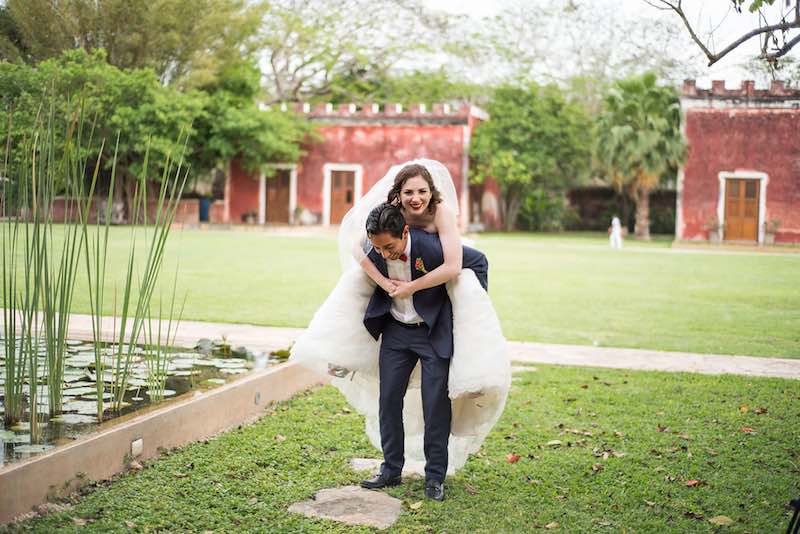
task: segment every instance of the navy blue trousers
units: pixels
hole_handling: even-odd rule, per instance
[[[419,359],[422,367],[421,388],[424,423],[424,444],[426,481],[444,482],[448,461],[448,445],[451,423],[451,406],[448,394],[448,379],[450,360],[441,358],[435,354],[431,345],[426,327],[408,327],[390,318],[383,329],[379,358],[380,391],[379,402],[379,420],[384,461],[380,470],[387,476],[392,477],[401,475],[404,462],[403,402],[411,374]]]

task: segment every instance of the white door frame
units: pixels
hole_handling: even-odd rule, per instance
[[[331,175],[333,171],[350,171],[354,172],[354,203],[361,197],[362,193],[363,169],[362,165],[358,164],[336,163],[326,163],[323,167],[323,214],[322,223],[325,227],[330,225],[331,207]]]
[[[294,213],[296,209],[297,195],[297,164],[279,163],[274,164],[268,164],[264,167],[280,170],[290,170],[289,198],[289,224],[294,224]],[[262,225],[266,223],[266,201],[265,197],[266,187],[266,177],[263,171],[259,174],[259,200],[258,223]]]
[[[721,242],[724,238],[725,216],[726,179],[751,179],[759,180],[760,187],[759,194],[759,207],[758,220],[757,239],[759,244],[763,243],[764,237],[764,225],[766,218],[766,198],[768,179],[767,173],[757,171],[739,170],[732,172],[727,172],[723,171],[718,174],[719,184],[719,193],[717,205],[717,218],[719,222],[718,236]]]

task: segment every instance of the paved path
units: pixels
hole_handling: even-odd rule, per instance
[[[529,342],[509,342],[513,361],[523,363],[539,363],[578,366],[716,374],[732,374],[800,379],[800,359],[790,359],[669,352],[650,350],[533,343]],[[192,346],[201,338],[219,339],[224,336],[233,346],[243,345],[255,351],[269,351],[288,348],[303,329],[189,321],[182,321],[176,339],[177,345]],[[70,322],[70,338],[92,339],[91,317],[87,315],[72,315]],[[106,339],[111,339],[114,327],[112,318],[106,318],[103,326]]]

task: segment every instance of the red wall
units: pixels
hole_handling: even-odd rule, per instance
[[[690,109],[686,111],[685,124],[690,153],[685,165],[682,197],[683,239],[707,239],[708,233],[704,227],[711,217],[716,216],[719,191],[719,172],[726,171],[748,170],[766,173],[768,177],[765,221],[779,219],[781,223],[775,238],[776,242],[800,242],[800,134],[800,110],[782,109]]]
[[[255,212],[257,218],[259,206],[259,182],[258,175],[247,174],[237,159],[230,162],[230,172],[225,194],[226,200],[229,210],[227,222],[234,223],[242,223],[244,214],[251,212]]]
[[[457,192],[461,192],[463,141],[464,125],[396,125],[376,124],[351,126],[338,125],[322,126],[318,130],[322,140],[306,148],[308,153],[301,161],[298,171],[297,205],[321,215],[323,208],[323,166],[327,163],[361,164],[363,170],[362,194],[383,177],[392,165],[418,158],[428,158],[440,161],[448,168],[455,183]]]

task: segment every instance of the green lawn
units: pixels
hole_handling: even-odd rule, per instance
[[[507,533],[544,531],[565,532],[782,532],[789,520],[788,500],[800,496],[800,426],[800,396],[796,382],[789,380],[541,366],[538,371],[525,372],[513,388],[505,414],[480,450],[456,476],[447,479],[447,499],[441,503],[424,500],[421,480],[409,480],[387,492],[403,500],[405,507],[393,533]],[[365,438],[362,418],[350,411],[336,390],[327,386],[278,405],[255,424],[186,447],[90,491],[68,509],[9,528],[10,532],[74,532],[80,523],[89,532],[161,531],[178,532],[369,532],[286,512],[290,503],[307,499],[320,489],[356,483],[363,477],[347,468],[351,457],[379,457]],[[733,522],[724,528],[710,522],[721,515]],[[521,457],[514,464],[506,460],[509,453]]]
[[[559,235],[523,234],[484,234],[478,236],[475,245],[486,252],[490,262],[490,292],[508,338],[517,340],[765,356],[800,357],[800,254],[773,255],[671,250],[666,240],[641,245],[628,240],[622,252],[609,251],[606,239],[598,234]],[[259,231],[184,230],[173,233],[163,277],[164,285],[169,287],[178,259],[180,263],[179,289],[188,293],[185,319],[304,327],[340,276],[334,237],[283,237]],[[129,228],[114,228],[110,280],[122,275],[129,242]],[[75,301],[77,311],[89,311],[86,290],[78,290]],[[109,308],[113,296],[109,288]]]

